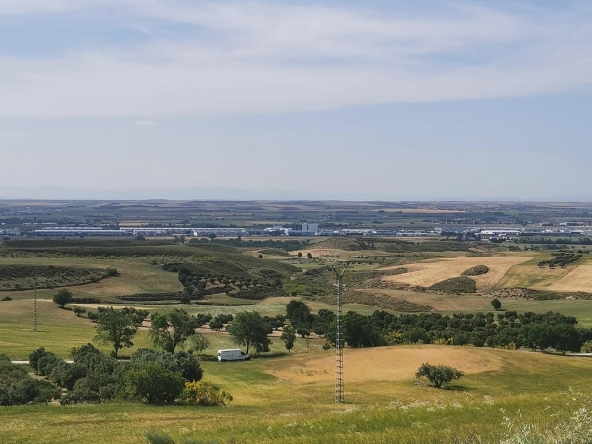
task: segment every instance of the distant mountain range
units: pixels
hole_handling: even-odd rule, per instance
[[[372,193],[320,192],[285,190],[251,190],[215,187],[211,188],[185,188],[151,189],[145,188],[121,190],[100,190],[88,188],[53,187],[0,187],[0,199],[78,200],[145,200],[158,199],[181,200],[326,200],[363,201],[477,201],[512,202],[592,202],[592,194],[547,196],[535,198],[531,197],[520,198],[512,197],[460,196],[441,197],[426,195],[390,195],[383,192]]]

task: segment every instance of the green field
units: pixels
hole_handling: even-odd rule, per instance
[[[509,433],[508,424],[519,428],[522,423],[528,424],[541,433],[568,418],[576,409],[589,402],[579,394],[590,395],[589,375],[592,370],[592,359],[559,357],[518,351],[486,350],[480,349],[473,352],[484,359],[495,358],[501,362],[501,369],[469,374],[450,390],[439,390],[416,384],[412,373],[401,379],[346,383],[346,403],[340,406],[333,403],[333,387],[331,383],[296,384],[273,376],[273,372],[290,365],[299,355],[232,364],[204,363],[205,377],[232,393],[235,398],[229,407],[209,408],[176,406],[158,407],[114,402],[103,405],[85,405],[69,407],[49,406],[25,406],[0,409],[0,443],[77,443],[83,441],[87,443],[115,442],[122,443],[142,443],[146,432],[165,432],[177,439],[249,443],[289,442],[356,443],[379,442],[423,443],[478,442],[467,440],[472,436],[486,443],[499,443],[505,433]],[[423,346],[426,358],[438,351],[439,347]],[[314,359],[323,356],[323,352],[314,351],[305,356]],[[376,359],[380,360],[380,350],[375,348]],[[306,362],[300,361],[305,371]]]

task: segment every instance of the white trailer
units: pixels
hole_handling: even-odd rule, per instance
[[[249,355],[243,352],[239,349],[223,349],[218,351],[218,362],[227,361],[242,361],[250,359]]]

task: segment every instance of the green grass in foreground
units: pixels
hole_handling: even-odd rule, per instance
[[[0,443],[11,443],[142,443],[146,432],[165,432],[177,439],[193,439],[205,442],[216,440],[240,443],[369,443],[448,443],[477,434],[486,444],[499,442],[508,429],[504,417],[510,417],[509,425],[531,424],[535,430],[545,430],[570,416],[581,404],[580,396],[571,392],[570,387],[589,395],[591,390],[588,383],[592,360],[543,355],[526,352],[475,349],[475,353],[500,356],[504,364],[501,370],[468,375],[450,390],[438,390],[417,384],[410,378],[406,380],[346,383],[346,405],[337,405],[332,402],[332,384],[297,384],[275,378],[268,373],[290,364],[294,357],[255,360],[247,363],[222,364],[211,362],[204,363],[205,376],[232,393],[235,399],[229,407],[207,408],[180,406],[166,407],[119,403],[63,407],[59,406],[27,406],[0,408]],[[426,356],[435,348],[426,346]]]

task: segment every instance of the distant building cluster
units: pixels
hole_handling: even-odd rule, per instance
[[[546,226],[522,228],[504,227],[477,227],[461,226],[437,227],[432,230],[358,228],[326,229],[320,228],[318,223],[296,223],[289,227],[277,226],[268,227],[262,230],[255,230],[239,227],[214,227],[208,228],[176,227],[121,227],[117,229],[111,229],[89,226],[79,226],[69,227],[51,226],[33,230],[25,233],[30,235],[44,237],[63,237],[67,236],[84,237],[156,236],[182,235],[198,237],[243,237],[255,235],[280,236],[348,236],[415,237],[423,237],[449,235],[455,235],[472,238],[494,240],[515,239],[521,237],[592,237],[592,227],[561,225],[553,228]],[[21,230],[17,228],[0,229],[0,235],[9,236],[21,236]]]

